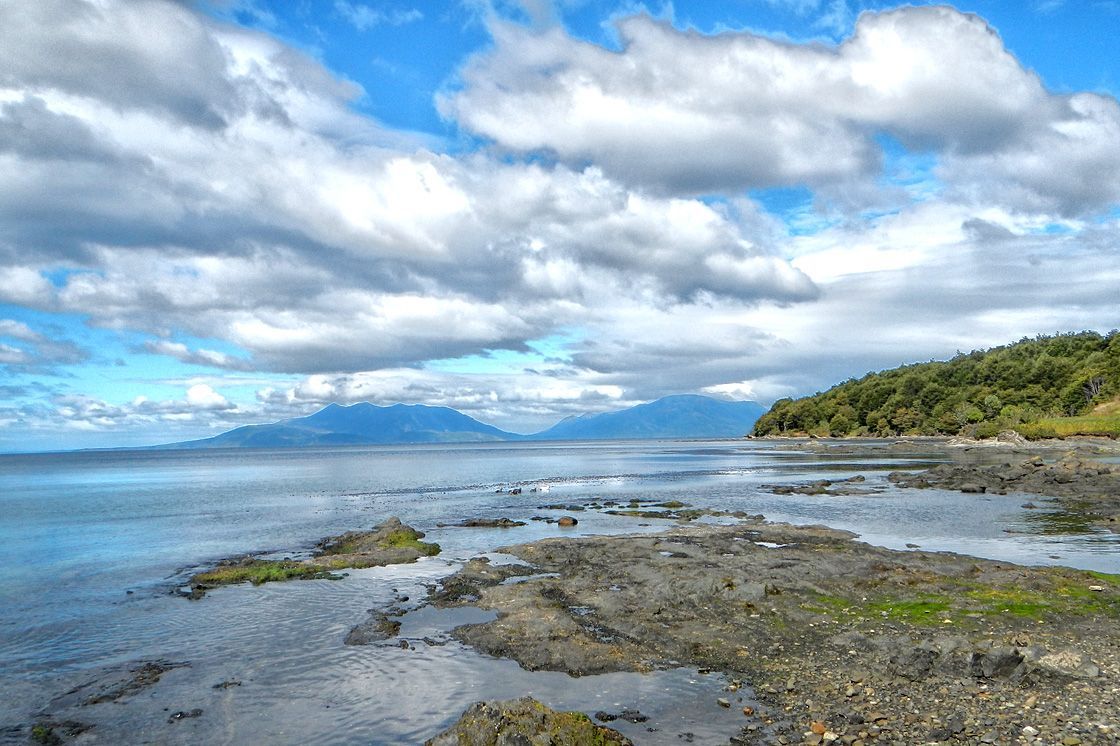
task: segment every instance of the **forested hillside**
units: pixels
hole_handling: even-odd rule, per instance
[[[1105,336],[1091,332],[1043,336],[984,351],[960,354],[948,361],[913,364],[847,381],[819,394],[795,400],[781,399],[755,424],[755,435],[788,435],[807,434],[824,436],[965,434],[980,437],[992,436],[1002,429],[1013,428],[1034,437],[1067,434],[1054,419],[1085,415],[1120,395],[1120,332],[1114,331]],[[1097,417],[1078,417],[1085,431],[1094,431]],[[1111,425],[1104,423],[1100,430],[1109,435]]]

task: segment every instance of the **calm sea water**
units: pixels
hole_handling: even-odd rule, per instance
[[[619,443],[459,445],[259,451],[110,452],[0,456],[0,739],[24,737],[15,727],[67,707],[57,695],[137,660],[161,659],[191,664],[167,673],[158,686],[124,701],[82,711],[98,726],[85,738],[170,742],[409,743],[434,735],[474,700],[534,692],[554,706],[589,710],[640,706],[655,717],[631,735],[646,743],[675,743],[680,732],[733,733],[718,711],[697,714],[681,703],[711,701],[723,683],[686,670],[646,676],[628,674],[572,679],[562,674],[530,673],[450,643],[438,645],[347,647],[340,640],[372,608],[385,608],[405,596],[422,599],[426,588],[470,557],[504,545],[558,534],[559,528],[540,522],[509,530],[437,528],[437,524],[475,517],[542,515],[541,504],[653,498],[766,515],[771,520],[824,524],[856,531],[865,541],[902,549],[906,544],[1032,564],[1059,564],[1120,572],[1119,537],[1092,533],[1061,515],[1021,509],[1025,497],[896,490],[884,480],[889,469],[917,468],[945,458],[942,452],[892,454],[858,460],[799,450],[798,445],[736,441],[648,441]],[[289,554],[310,549],[322,536],[374,525],[393,515],[429,533],[445,552],[412,565],[356,571],[344,580],[222,588],[195,603],[170,595],[194,570],[229,555],[266,550]],[[775,496],[760,488],[765,483],[851,476],[857,472],[885,491],[872,496]],[[571,535],[658,530],[666,524],[584,512]],[[464,619],[424,612],[408,618],[403,635],[433,640]],[[169,724],[168,712],[197,709],[203,716]],[[234,680],[242,685],[214,690],[214,684]]]

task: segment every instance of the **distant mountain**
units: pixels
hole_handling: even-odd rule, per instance
[[[571,417],[540,433],[526,436],[500,430],[450,408],[399,404],[384,407],[362,402],[347,406],[332,404],[311,415],[268,424],[243,426],[210,438],[166,445],[156,448],[206,448],[239,447],[274,448],[316,446],[547,440],[738,437],[749,433],[765,408],[754,402],[732,402],[696,395],[677,395],[620,411]]]
[[[726,401],[698,395],[675,395],[620,411],[569,417],[547,430],[528,437],[534,440],[627,439],[658,438],[708,438],[739,437],[750,433],[755,423],[766,410],[761,404],[748,401]]]
[[[244,426],[210,438],[165,446],[179,448],[257,447],[266,448],[311,446],[501,441],[519,439],[524,437],[484,424],[451,408],[399,404],[383,407],[364,402],[346,406],[332,404],[311,415],[270,424]]]

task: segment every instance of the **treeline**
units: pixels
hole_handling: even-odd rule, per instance
[[[1044,436],[1042,419],[1060,416],[1076,416],[1089,411],[1097,404],[1120,396],[1120,333],[1114,330],[1107,335],[1085,332],[1026,338],[1010,345],[958,355],[948,361],[910,365],[850,380],[808,398],[780,400],[756,422],[755,435],[869,436],[962,434],[977,437],[990,437],[1005,429],[1016,429],[1029,435]]]

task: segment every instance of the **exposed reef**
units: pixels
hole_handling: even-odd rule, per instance
[[[404,524],[395,516],[371,530],[350,532],[321,540],[311,558],[300,560],[287,559],[275,560],[248,556],[224,560],[211,569],[194,574],[189,580],[189,598],[200,598],[209,590],[217,586],[250,582],[255,585],[267,582],[313,578],[337,578],[336,571],[349,568],[363,568],[413,562],[421,557],[437,555],[440,551],[439,544],[423,542],[424,533]]]

